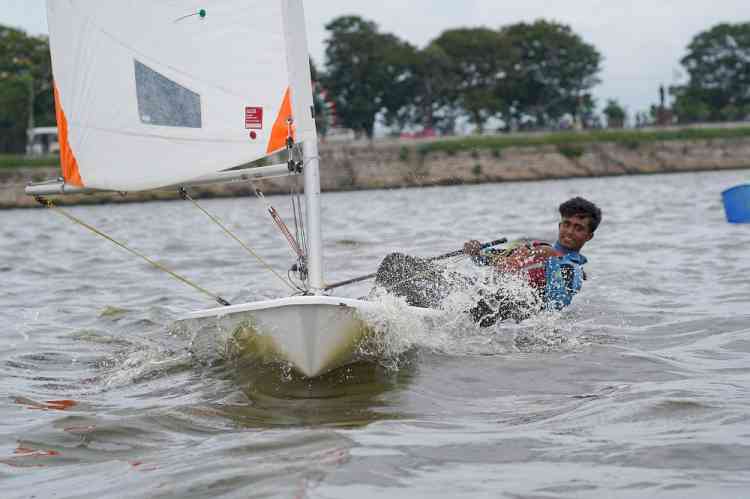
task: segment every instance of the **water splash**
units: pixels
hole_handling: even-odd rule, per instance
[[[363,317],[376,331],[361,348],[364,353],[390,369],[397,369],[402,365],[405,354],[415,349],[441,355],[462,356],[511,354],[515,352],[544,352],[577,351],[586,343],[577,339],[574,317],[569,312],[544,312],[542,301],[535,289],[519,276],[497,273],[488,268],[465,265],[459,269],[454,265],[442,268],[441,280],[451,284],[450,289],[444,293],[439,306],[439,319],[427,319],[418,314],[407,303],[407,297],[393,295],[383,288],[375,288],[369,295],[370,300],[378,302],[381,306],[379,312],[371,312]],[[498,314],[500,318],[493,324],[482,323],[474,312],[479,301],[487,305],[487,315]]]
[[[123,353],[106,363],[107,371],[103,378],[104,384],[107,388],[125,386],[163,377],[169,374],[186,370],[192,366],[192,360],[188,351],[176,351],[159,348],[142,348],[137,350]]]

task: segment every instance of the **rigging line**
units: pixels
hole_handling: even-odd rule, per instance
[[[237,242],[248,252],[254,257],[268,270],[272,273],[289,288],[296,290],[294,286],[273,269],[267,262],[222,223],[218,218],[207,211],[189,195],[184,188],[180,188],[180,195],[185,199],[193,203],[193,205],[201,211],[215,223],[228,235]]]
[[[292,250],[298,258],[302,258],[305,256],[303,251],[299,244],[290,231],[288,227],[283,220],[276,209],[272,206],[269,210],[270,215],[277,226],[287,240]]]
[[[290,269],[287,273],[288,278],[290,282],[294,283],[295,287],[296,287],[300,294],[305,294],[307,293],[307,289],[303,288],[304,284],[301,280],[299,284],[298,284],[294,282],[294,278],[292,276],[292,272],[294,272]]]
[[[126,251],[144,260],[157,269],[167,273],[174,278],[200,292],[211,297],[223,306],[230,306],[231,304],[220,296],[201,287],[182,276],[135,250],[116,240],[115,239],[58,207],[51,201],[37,195],[36,200],[41,204],[98,235],[120,247]]]
[[[290,197],[291,207],[293,215],[295,232],[296,239],[299,243],[301,241],[300,234],[300,229],[297,214],[296,196],[295,198],[296,190],[296,186],[293,182],[290,189]]]
[[[298,194],[298,204],[302,229],[303,243],[305,248],[306,254],[310,255],[310,245],[305,228],[306,221],[305,216],[306,214],[303,209],[303,205]]]
[[[302,249],[305,256],[309,255],[309,247],[307,241],[305,230],[304,217],[303,219],[302,205],[300,198],[299,179],[297,179],[293,186],[292,202],[295,222],[295,228],[298,242]]]
[[[309,245],[305,229],[305,222],[300,193],[301,189],[299,185],[301,179],[297,178],[296,181],[296,187],[297,209],[298,210],[301,229],[301,241],[305,251],[306,256],[310,253]]]
[[[299,186],[295,185],[293,197],[294,210],[295,216],[295,223],[299,226],[298,231],[299,229],[298,239],[304,247],[304,222],[302,218],[302,211],[300,199],[300,195]]]
[[[302,225],[301,212],[301,205],[299,202],[299,180],[291,183],[290,192],[290,197],[295,229],[295,235],[296,247],[301,249],[297,256],[300,260],[304,259],[309,253],[308,249],[305,243],[304,226]],[[298,144],[294,143],[293,128],[293,118],[287,119],[287,138],[286,142],[287,146],[288,160],[289,169],[293,170],[304,161],[298,161],[295,156],[303,157]]]
[[[282,233],[287,240],[293,253],[297,258],[304,257],[304,254],[298,243],[281,217],[276,209],[271,204],[267,202],[264,195],[259,189],[255,188],[256,196],[265,203],[267,210],[277,227]]]

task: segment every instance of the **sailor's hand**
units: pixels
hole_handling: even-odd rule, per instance
[[[465,255],[472,256],[479,256],[481,249],[481,243],[477,240],[471,240],[464,243],[463,251]]]

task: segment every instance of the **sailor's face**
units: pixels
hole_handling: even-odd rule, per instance
[[[584,244],[593,238],[593,234],[590,230],[590,218],[585,216],[574,215],[569,217],[563,217],[559,224],[559,234],[558,239],[561,245],[570,250],[575,251],[580,251]]]

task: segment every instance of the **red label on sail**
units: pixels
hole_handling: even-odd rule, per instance
[[[245,107],[245,129],[263,129],[263,107]]]

